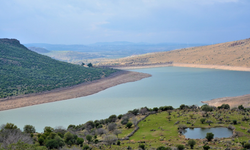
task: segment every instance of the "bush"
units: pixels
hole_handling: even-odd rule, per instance
[[[43,137],[39,137],[38,140],[39,144],[42,145],[43,145],[44,141],[44,138]]]
[[[76,143],[76,144],[81,146],[82,148],[84,140],[83,138],[77,138]]]
[[[205,118],[201,118],[200,121],[202,124],[204,123],[206,119]]]
[[[207,133],[206,137],[208,141],[210,141],[214,138],[214,134],[212,133]]]
[[[92,140],[92,136],[91,135],[87,135],[86,138],[89,144]]]
[[[83,145],[83,150],[87,150],[91,148],[87,145]]]
[[[233,120],[233,124],[236,125],[237,124],[237,120]]]
[[[207,145],[204,145],[203,148],[205,150],[209,150],[211,148]]]
[[[177,149],[180,150],[184,150],[185,148],[185,146],[183,145],[177,145]]]
[[[230,109],[230,106],[227,104],[222,104],[222,105],[217,108],[219,109]]]
[[[130,122],[129,121],[126,125],[127,128],[131,128],[133,124]]]
[[[161,146],[156,149],[157,150],[172,150],[170,149],[172,148],[168,147]]]
[[[70,145],[74,144],[74,138],[73,134],[68,131],[69,132],[66,132],[64,136],[64,140],[67,145]]]
[[[117,144],[118,145],[120,146],[121,143],[118,139]]]
[[[27,133],[35,133],[36,131],[34,126],[30,125],[25,125],[23,129],[24,132]]]
[[[250,143],[245,143],[244,146],[245,147],[243,148],[250,149]]]
[[[213,108],[206,104],[201,106],[202,111],[208,112],[213,110]]]
[[[192,139],[188,141],[188,145],[190,145],[190,147],[192,150],[195,144],[196,144],[195,140]]]
[[[239,107],[238,105],[238,109],[243,110],[244,110],[244,108],[241,104]]]
[[[139,144],[139,148],[143,150],[145,150],[145,145],[143,144]]]
[[[121,114],[116,118],[121,119],[123,115]]]
[[[17,129],[17,126],[12,123],[7,123],[4,127],[4,129]]]
[[[47,140],[45,145],[48,149],[52,149],[57,148],[55,149],[59,148],[59,144],[58,143],[55,139],[50,139],[52,140]]]

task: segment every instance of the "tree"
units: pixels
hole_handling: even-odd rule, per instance
[[[214,138],[214,134],[212,133],[207,133],[206,137],[208,141],[210,141]]]
[[[114,129],[113,135],[114,133],[117,137],[118,139],[118,135],[122,133],[122,131],[117,129],[115,131]]]
[[[244,143],[244,148],[249,149],[250,149],[250,143]]]
[[[230,109],[230,106],[227,104],[222,104],[222,105],[217,108],[219,109]]]
[[[239,111],[240,110],[244,110],[244,109],[243,105],[239,105],[241,106],[238,106]]]
[[[82,62],[82,64],[80,65],[84,66],[86,64]]]
[[[25,125],[23,129],[24,132],[27,133],[35,133],[36,131],[34,126],[30,125]]]
[[[87,66],[89,67],[93,67],[92,63],[88,63]]]
[[[110,146],[111,149],[111,145],[117,141],[118,140],[116,136],[112,135],[108,135],[104,137],[104,141]]]
[[[88,145],[92,140],[92,136],[91,135],[87,135],[86,138],[88,142]]]
[[[115,122],[117,118],[117,116],[116,115],[113,115],[109,116],[109,118],[111,122]]]
[[[206,119],[205,118],[201,118],[200,121],[202,124],[204,123]]]
[[[76,144],[81,146],[82,148],[84,140],[83,138],[82,138],[77,138]]]
[[[49,133],[54,131],[55,130],[51,127],[48,126],[44,127],[44,133],[48,132]]]
[[[144,144],[139,144],[139,148],[143,150],[145,150],[145,148],[146,148]]]
[[[204,145],[203,148],[205,150],[209,150],[211,148],[207,145]]]
[[[42,145],[43,145],[45,140],[44,139],[43,137],[39,137],[38,140],[39,144]]]
[[[18,129],[17,126],[12,123],[7,123],[4,127],[4,129]]]
[[[58,143],[55,139],[50,139],[52,140],[47,140],[45,144],[45,145],[48,149],[52,149],[57,148],[55,149],[59,148],[59,144]]]
[[[192,139],[188,141],[188,145],[189,145],[192,150],[195,144],[196,144],[195,140]]]
[[[131,128],[133,124],[130,122],[129,121],[126,125],[127,128]]]
[[[64,140],[67,145],[70,145],[74,144],[74,138],[73,134],[68,131],[69,132],[66,132],[64,136]]]
[[[107,132],[105,129],[101,128],[97,129],[97,135],[98,133],[101,137],[104,133],[105,135]]]
[[[213,110],[213,108],[206,104],[201,106],[202,111],[208,112]]]
[[[136,126],[137,126],[138,121],[136,117],[134,117],[133,116],[132,121],[135,127]]]
[[[159,147],[155,150],[173,150],[169,147],[160,146],[161,147]]]
[[[177,149],[180,150],[184,150],[185,148],[185,146],[180,144],[181,145],[177,145]]]

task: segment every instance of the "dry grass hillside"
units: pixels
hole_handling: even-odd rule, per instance
[[[150,53],[142,55],[133,56],[109,61],[98,64],[101,65],[119,65],[126,66],[135,65],[158,64],[174,61],[172,62],[177,63],[199,64],[210,65],[222,65],[231,66],[250,67],[250,37],[249,39],[217,44],[205,46],[188,48],[180,49],[166,52]]]

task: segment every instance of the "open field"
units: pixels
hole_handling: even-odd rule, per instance
[[[3,99],[0,99],[0,111],[5,110],[11,109],[28,106],[57,101],[69,99],[74,98],[81,97],[93,94],[106,89],[113,86],[124,83],[137,81],[147,77],[150,77],[151,75],[143,73],[134,72],[126,71],[117,71],[119,72],[113,74],[108,77],[98,80],[81,84],[75,86],[53,90],[52,91],[34,94],[30,94],[22,96],[12,97],[8,99],[7,98]]]

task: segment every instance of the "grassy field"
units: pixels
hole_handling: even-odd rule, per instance
[[[188,139],[186,139],[184,135],[178,133],[178,128],[180,124],[189,127],[197,128],[199,127],[203,128],[222,127],[227,127],[232,124],[232,120],[237,120],[238,124],[232,125],[235,129],[235,133],[239,136],[227,138],[222,138],[208,142],[204,139],[196,139],[196,144],[193,149],[203,149],[202,147],[205,143],[211,147],[224,149],[228,147],[230,148],[241,149],[242,147],[241,142],[248,142],[250,135],[247,131],[249,129],[249,121],[242,121],[243,117],[249,118],[249,114],[245,112],[234,110],[215,110],[211,112],[205,113],[200,110],[175,110],[171,112],[170,116],[168,112],[163,112],[152,114],[138,124],[140,129],[128,140],[122,141],[121,146],[113,146],[114,149],[125,148],[129,146],[133,149],[138,149],[139,144],[142,143],[146,145],[146,149],[155,148],[160,147],[158,146],[172,147],[172,148],[179,144],[185,145],[186,149],[190,148],[188,145]],[[214,122],[209,124],[207,123],[202,124],[200,120],[202,118]],[[128,134],[131,129],[123,129],[123,134],[120,135],[120,137]],[[202,117],[207,114],[209,117]],[[226,122],[226,120],[230,120],[230,122]],[[179,121],[179,124],[174,124]]]

